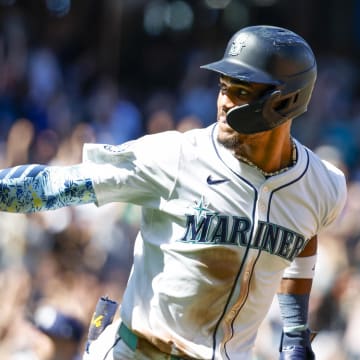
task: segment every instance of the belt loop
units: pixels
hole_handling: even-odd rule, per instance
[[[132,351],[135,351],[137,348],[138,342],[138,338],[122,321],[121,323],[118,332],[118,333],[121,338],[128,346]]]

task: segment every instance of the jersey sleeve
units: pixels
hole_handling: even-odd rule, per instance
[[[93,171],[90,167],[82,164],[71,166],[62,167],[31,164],[33,165],[24,165],[6,169],[0,170],[0,210],[8,212],[28,213],[46,210],[52,210],[66,206],[86,204],[96,202],[96,198],[92,182],[91,175]]]
[[[322,202],[323,204],[321,214],[321,225],[319,231],[330,225],[340,216],[345,204],[347,197],[347,188],[345,176],[340,170],[331,164],[325,161],[322,161],[325,171],[321,174],[323,179],[327,179],[327,181],[323,184],[326,196],[323,194]],[[309,279],[313,277],[316,263],[316,253],[315,255],[304,257],[296,257],[289,267],[285,269],[283,277],[288,278],[296,278]]]
[[[325,161],[323,161],[329,172],[330,176],[330,185],[328,189],[328,198],[330,203],[328,207],[329,210],[323,220],[322,226],[324,228],[328,226],[334,222],[340,215],[345,205],[347,198],[347,188],[345,174],[333,165]]]
[[[113,201],[126,202],[147,207],[158,207],[162,199],[168,199],[174,187],[177,177],[178,167],[181,145],[180,139],[181,135],[176,132],[169,131],[160,134],[150,135],[117,146],[100,144],[85,144],[83,152],[83,162],[97,164],[101,170],[97,173],[94,179],[94,185],[98,205],[102,205]]]

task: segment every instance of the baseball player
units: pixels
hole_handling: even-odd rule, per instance
[[[346,191],[344,175],[332,165],[319,159],[315,154],[291,136],[291,121],[306,111],[316,79],[316,61],[311,48],[300,36],[286,29],[269,26],[251,26],[240,30],[230,39],[222,59],[202,67],[218,73],[220,87],[217,102],[217,122],[211,126],[182,133],[173,131],[150,135],[116,146],[93,144],[85,144],[82,164],[63,167],[36,165],[26,165],[0,171],[0,211],[31,212],[89,203],[100,205],[112,202],[128,202],[142,206],[142,223],[135,245],[133,266],[120,308],[120,318],[107,327],[96,340],[91,343],[84,356],[85,360],[164,359],[213,359],[250,360],[257,331],[277,293],[283,324],[279,359],[314,359],[307,320],[309,297],[316,260],[316,236],[321,229],[334,221],[344,206]]]

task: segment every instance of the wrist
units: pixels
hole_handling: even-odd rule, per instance
[[[280,312],[283,325],[285,332],[298,331],[307,330],[308,307],[310,294],[304,294],[300,295],[296,294],[286,294],[278,293],[278,300],[280,307]]]
[[[311,347],[310,335],[311,333],[310,329],[307,329],[302,331],[282,332],[281,342],[280,351],[285,350],[296,346],[307,347]]]
[[[300,325],[284,326],[283,327],[283,331],[286,333],[297,332],[302,331],[306,331],[308,328],[308,324],[298,324]]]
[[[316,358],[312,350],[311,345],[311,332],[308,328],[305,330],[300,331],[282,332],[282,333],[279,351],[280,351],[280,360],[311,360]]]
[[[279,360],[315,360],[315,356],[311,349],[304,348],[304,347],[297,346],[290,349],[280,352],[280,355]]]

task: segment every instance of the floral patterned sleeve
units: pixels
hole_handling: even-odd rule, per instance
[[[22,165],[11,168],[0,170],[0,211],[20,213],[27,213],[47,210],[51,210],[67,206],[84,204],[96,202],[96,198],[91,177],[91,171],[86,165],[81,164],[70,166],[47,166],[33,164],[35,165]]]

